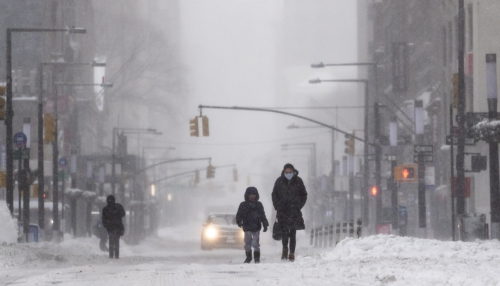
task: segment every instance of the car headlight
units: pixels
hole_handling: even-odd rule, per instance
[[[204,237],[209,240],[213,240],[217,238],[218,236],[218,231],[216,227],[212,226],[207,226],[204,231]]]

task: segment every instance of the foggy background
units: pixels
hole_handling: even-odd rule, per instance
[[[240,179],[234,188],[240,201],[246,185],[254,185],[261,191],[261,198],[268,207],[270,213],[270,191],[285,162],[293,163],[307,183],[308,169],[307,150],[281,151],[281,145],[306,142],[317,142],[318,174],[330,174],[330,131],[323,129],[309,129],[289,130],[285,128],[293,123],[303,126],[311,126],[310,123],[274,114],[238,111],[210,110],[203,111],[210,118],[210,138],[189,137],[187,121],[198,113],[197,104],[278,107],[336,105],[356,105],[360,102],[355,93],[357,87],[349,85],[327,85],[311,86],[307,80],[316,77],[328,78],[356,76],[356,69],[327,70],[311,70],[310,63],[320,61],[340,61],[344,59],[356,60],[356,1],[328,1],[315,0],[315,5],[301,1],[273,1],[219,0],[211,1],[187,0],[180,3],[180,49],[182,65],[186,68],[185,83],[187,89],[188,105],[187,112],[179,115],[186,123],[180,126],[181,136],[166,140],[176,147],[175,154],[198,156],[212,156],[215,164],[237,163]],[[353,114],[352,110],[338,113],[338,123],[345,129],[356,128],[362,122],[360,114]],[[290,110],[331,124],[335,123],[335,112],[331,110]],[[216,181],[230,180],[232,175],[230,170],[216,170]],[[337,156],[343,153],[343,137],[338,140]]]

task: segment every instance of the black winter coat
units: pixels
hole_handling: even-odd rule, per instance
[[[273,206],[277,212],[277,219],[279,224],[285,228],[299,230],[305,229],[305,224],[301,210],[304,206],[307,200],[307,192],[302,179],[298,175],[298,171],[295,170],[295,175],[289,182],[283,174],[276,180],[273,190],[272,195]]]
[[[265,214],[264,208],[261,202],[258,201],[259,197],[258,192],[256,188],[251,187],[246,190],[245,195],[245,201],[240,204],[236,216],[236,221],[239,227],[243,227],[243,230],[246,231],[256,232],[261,230],[262,226],[265,228],[268,228],[269,224]],[[249,201],[249,194],[255,194],[258,198],[254,201]]]
[[[124,227],[122,219],[125,215],[124,207],[120,204],[116,203],[108,204],[103,208],[102,215],[102,223],[108,232],[109,233],[117,233],[123,236],[124,232]]]

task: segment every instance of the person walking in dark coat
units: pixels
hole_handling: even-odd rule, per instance
[[[125,215],[124,209],[122,205],[115,202],[115,198],[112,194],[107,197],[107,205],[103,208],[102,215],[102,222],[108,233],[109,239],[109,258],[119,258],[119,242],[120,238],[124,233],[124,227],[122,219]]]
[[[265,214],[264,208],[262,204],[259,200],[259,195],[258,190],[254,187],[247,187],[244,197],[246,199],[239,206],[236,217],[236,221],[239,227],[243,228],[245,234],[244,237],[246,258],[244,263],[250,263],[252,260],[252,246],[254,251],[254,259],[255,263],[260,263],[260,244],[259,240],[260,236],[260,231],[263,226],[263,232],[267,231],[269,224]]]
[[[283,247],[282,254],[282,260],[288,260],[293,262],[295,259],[296,237],[296,231],[305,229],[305,225],[301,210],[304,206],[307,200],[307,192],[302,179],[298,176],[298,172],[291,163],[287,163],[284,167],[281,175],[276,181],[273,189],[272,196],[273,206],[277,212],[276,217],[280,228],[282,232],[282,243]]]

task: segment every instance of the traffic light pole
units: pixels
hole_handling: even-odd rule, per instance
[[[465,156],[465,82],[465,65],[464,61],[465,51],[465,15],[464,0],[459,0],[458,11],[458,51],[457,55],[458,61],[458,100],[457,121],[458,125],[457,132],[458,130],[457,151],[456,163],[457,181],[456,192],[457,204],[456,206],[458,219],[460,226],[460,231],[459,236],[460,240],[464,240],[463,223],[463,217],[465,214],[465,170],[464,166]]]
[[[334,131],[351,137],[361,142],[365,142],[365,139],[355,136],[348,132],[326,123],[307,117],[297,114],[269,108],[250,107],[236,106],[219,106],[199,105],[200,113],[204,109],[217,109],[230,110],[253,111],[264,112],[275,113],[297,118],[317,124],[326,128],[328,128]],[[375,145],[368,142],[369,145]]]

